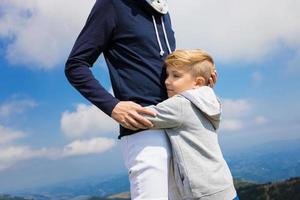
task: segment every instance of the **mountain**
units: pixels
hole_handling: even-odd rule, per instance
[[[239,195],[240,200],[300,200],[300,177],[296,178],[292,178],[288,180],[276,183],[256,184],[255,183],[243,180],[235,180],[235,186]],[[120,193],[122,194],[117,194],[103,198],[92,198],[88,200],[130,200],[130,193]]]
[[[117,194],[107,197],[107,199],[114,199],[112,200],[121,199],[125,199],[123,200],[128,199],[130,199],[130,192],[122,192],[124,193]]]
[[[21,197],[17,197],[9,195],[3,195],[1,196],[0,194],[0,200],[33,200],[31,199]]]
[[[277,183],[272,183],[260,184],[242,187],[238,188],[238,192],[240,200],[299,200],[300,198],[300,178],[291,178],[289,180]]]
[[[130,192],[122,192],[124,193],[115,194],[110,196],[104,197],[92,197],[87,200],[130,200]]]
[[[245,150],[234,153],[225,152],[224,155],[234,177],[239,179],[243,179],[250,180],[261,183],[268,182],[275,182],[290,178],[291,177],[296,177],[300,176],[300,140],[286,140],[284,141],[278,141],[257,145]]]
[[[258,184],[251,181],[241,180],[236,180],[234,181],[240,200],[300,200],[300,177],[296,178],[292,178],[285,181],[274,183],[269,182],[264,184]],[[130,200],[130,192],[123,192],[121,193],[117,193],[104,196],[94,195],[88,195],[84,196],[84,195],[69,197],[65,196],[61,196],[57,194],[52,196],[48,194],[47,196],[39,195],[28,195],[25,197],[21,197],[6,195],[0,196],[0,200],[47,200],[67,199],[72,200]]]
[[[128,191],[129,187],[129,183],[128,179],[127,174],[120,174],[109,177],[91,177],[64,182],[58,184],[52,185],[36,188],[28,189],[11,193],[9,194],[16,196],[24,197],[29,199],[40,200],[86,200],[93,196],[102,197],[125,191]]]

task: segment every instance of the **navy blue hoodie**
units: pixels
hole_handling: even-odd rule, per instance
[[[165,76],[165,72],[163,66],[165,57],[169,54],[167,43],[167,39],[172,52],[175,48],[175,42],[174,33],[172,29],[169,14],[161,15],[153,9],[143,0],[97,0],[86,22],[73,47],[65,66],[65,74],[69,81],[81,94],[105,113],[110,116],[114,108],[119,101],[133,101],[143,106],[151,105],[155,105],[167,98],[166,91],[164,84]],[[90,69],[101,53],[103,53],[108,67],[111,81],[115,97],[108,93],[98,81],[94,77]],[[135,132],[121,127],[120,136],[131,134]],[[156,33],[153,19],[153,15],[157,29]],[[164,50],[164,54],[160,55],[160,50]],[[165,27],[166,35],[164,34],[163,23]],[[160,49],[159,40],[162,44]]]

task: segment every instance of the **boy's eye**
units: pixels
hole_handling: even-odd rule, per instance
[[[179,74],[176,74],[172,75],[176,78],[178,78],[182,76]]]

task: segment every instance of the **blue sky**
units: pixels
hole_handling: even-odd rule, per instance
[[[75,40],[95,0],[60,1],[56,0],[25,0],[26,3],[13,0],[2,0],[0,4],[0,120],[0,187],[4,191],[88,176],[114,174],[124,172],[119,144],[117,138],[118,126],[100,111],[91,105],[73,89],[64,76],[64,64]],[[170,10],[176,35],[178,48],[202,48],[211,53],[215,60],[219,75],[219,79],[215,89],[223,102],[224,112],[220,133],[220,142],[228,153],[254,145],[277,140],[300,138],[300,106],[298,102],[300,98],[299,82],[300,68],[300,27],[299,23],[300,3],[292,0],[280,1],[265,0],[261,1],[237,2],[233,0],[222,2],[204,0],[195,2],[191,0],[182,1],[174,0],[170,4]],[[105,63],[101,56],[92,69],[98,80],[111,92],[111,88]],[[56,8],[70,8],[61,11]]]

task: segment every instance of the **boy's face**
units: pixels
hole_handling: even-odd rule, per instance
[[[170,66],[169,65],[166,69],[167,75],[167,79],[165,80],[165,84],[167,89],[168,97],[171,97],[186,90],[192,89],[198,86],[197,85],[196,79],[191,73],[184,69],[180,69]]]

